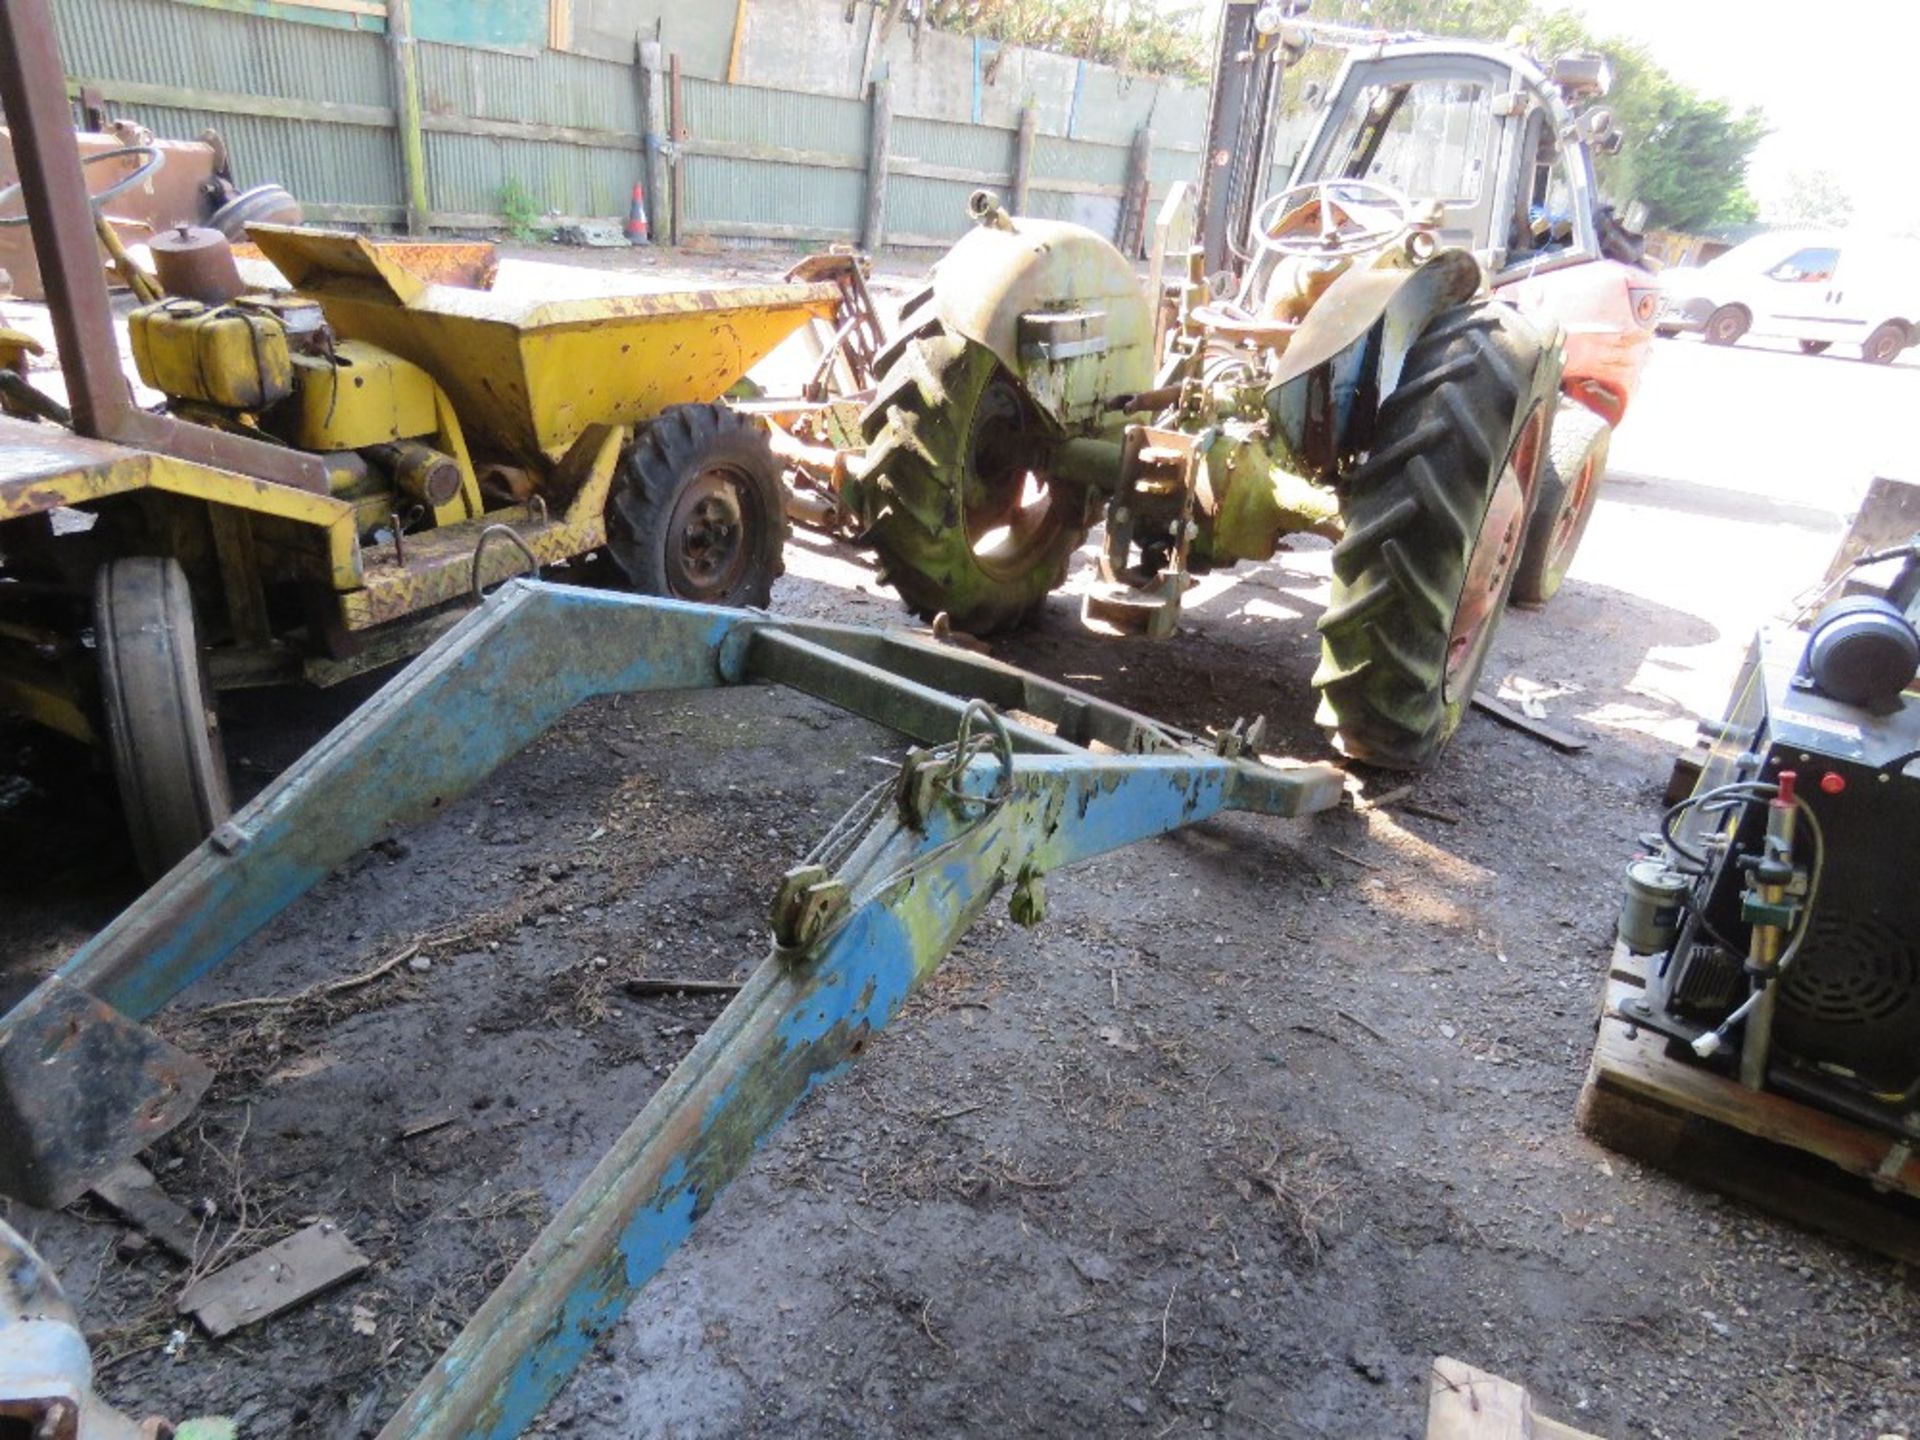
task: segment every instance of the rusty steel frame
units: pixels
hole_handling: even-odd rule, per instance
[[[383,1440],[429,1440],[521,1434],[792,1108],[855,1057],[1003,889],[1022,924],[1043,917],[1045,876],[1079,860],[1235,810],[1296,817],[1336,805],[1344,777],[1333,766],[1262,763],[1238,729],[1210,743],[1010,666],[901,635],[516,579],[476,610],[239,813],[0,1022],[0,1081],[16,1114],[60,1113],[60,1105],[32,1095],[38,1057],[69,1033],[59,1001],[78,989],[132,1023],[150,1016],[341,863],[397,825],[430,819],[586,698],[612,694],[775,682],[818,696],[937,748],[911,750],[896,776],[871,790],[784,881],[774,901],[770,954],[384,1428]],[[152,1100],[137,1100],[142,1074],[91,1076],[94,1098],[125,1095],[144,1116]],[[130,1122],[127,1151],[154,1137]]]

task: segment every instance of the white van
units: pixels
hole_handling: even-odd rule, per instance
[[[1891,363],[1904,349],[1920,341],[1920,243],[1814,231],[1782,231],[1754,237],[1698,269],[1672,269],[1661,274],[1663,297],[1655,328],[1664,334],[1698,330],[1710,344],[1732,345],[1748,334],[1797,340],[1805,352],[1819,354],[1835,343],[1859,346],[1862,357],[1875,364]]]

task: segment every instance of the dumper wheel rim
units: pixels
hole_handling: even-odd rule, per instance
[[[1539,484],[1539,497],[1512,597],[1515,603],[1536,606],[1547,604],[1561,588],[1594,511],[1605,472],[1612,430],[1604,418],[1580,405],[1563,403],[1556,413]]]
[[[629,584],[641,592],[708,604],[763,608],[770,603],[772,582],[783,573],[783,554],[788,532],[779,467],[764,431],[724,404],[671,406],[633,440],[622,457],[607,507],[608,548]]]
[[[1052,475],[1046,458],[1058,435],[1017,379],[987,350],[936,324],[898,348],[861,425],[869,446],[857,478],[864,526],[860,539],[879,554],[882,577],[923,620],[945,613],[952,628],[976,635],[997,634],[1026,624],[1058,585],[1087,532],[1085,491]]]
[[[108,749],[136,860],[144,876],[156,879],[197,846],[232,810],[222,742],[187,582],[178,562],[163,557],[135,556],[108,561],[95,575],[94,632]]]
[[[1547,419],[1558,382],[1558,353],[1520,313],[1497,301],[1478,301],[1450,309],[1435,320],[1411,348],[1396,388],[1382,403],[1370,452],[1342,487],[1344,534],[1333,552],[1333,586],[1328,608],[1319,621],[1323,655],[1313,683],[1321,692],[1319,722],[1335,730],[1338,746],[1355,760],[1390,769],[1419,769],[1436,759],[1463,719],[1519,568],[1519,556],[1537,498]]]

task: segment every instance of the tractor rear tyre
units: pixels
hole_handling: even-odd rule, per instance
[[[884,576],[911,610],[927,620],[945,612],[953,629],[987,636],[1022,625],[1063,581],[1069,560],[1087,535],[1085,491],[1052,478],[1045,466],[1055,431],[1016,379],[988,351],[940,326],[930,326],[895,354],[861,423],[868,447],[860,482],[867,527],[860,539],[879,553]]]
[[[1516,604],[1543,606],[1558,592],[1590,521],[1604,476],[1612,429],[1602,417],[1578,404],[1563,403],[1556,413],[1539,484],[1539,496],[1511,597]]]
[[[143,556],[116,559],[100,567],[95,580],[94,631],[109,752],[136,861],[146,878],[155,880],[196,847],[232,811],[224,755],[185,576],[177,562],[167,558]]]
[[[765,608],[770,602],[772,581],[783,573],[783,553],[788,530],[780,472],[765,433],[724,404],[696,404],[668,408],[630,444],[620,462],[607,507],[608,548],[629,584],[640,592],[713,605]]]
[[[1354,472],[1343,495],[1344,536],[1333,549],[1332,601],[1319,621],[1323,657],[1313,682],[1321,691],[1319,722],[1336,730],[1339,746],[1350,758],[1386,769],[1418,769],[1435,760],[1462,721],[1513,585],[1537,495],[1548,417],[1557,397],[1558,359],[1529,321],[1501,302],[1477,301],[1448,310],[1432,323],[1410,350],[1397,388],[1382,402],[1370,455]]]
[[[1862,357],[1869,363],[1884,365],[1892,363],[1910,343],[1907,328],[1897,322],[1890,321],[1882,324],[1869,334],[1862,346]]]
[[[1747,332],[1751,324],[1751,316],[1742,306],[1726,305],[1714,310],[1709,316],[1703,328],[1703,337],[1708,344],[1719,346],[1730,346],[1736,344]]]

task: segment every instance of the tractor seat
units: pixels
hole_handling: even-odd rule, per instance
[[[1212,335],[1238,343],[1280,349],[1287,345],[1298,328],[1297,322],[1252,314],[1230,300],[1197,305],[1190,313],[1190,318]]]

